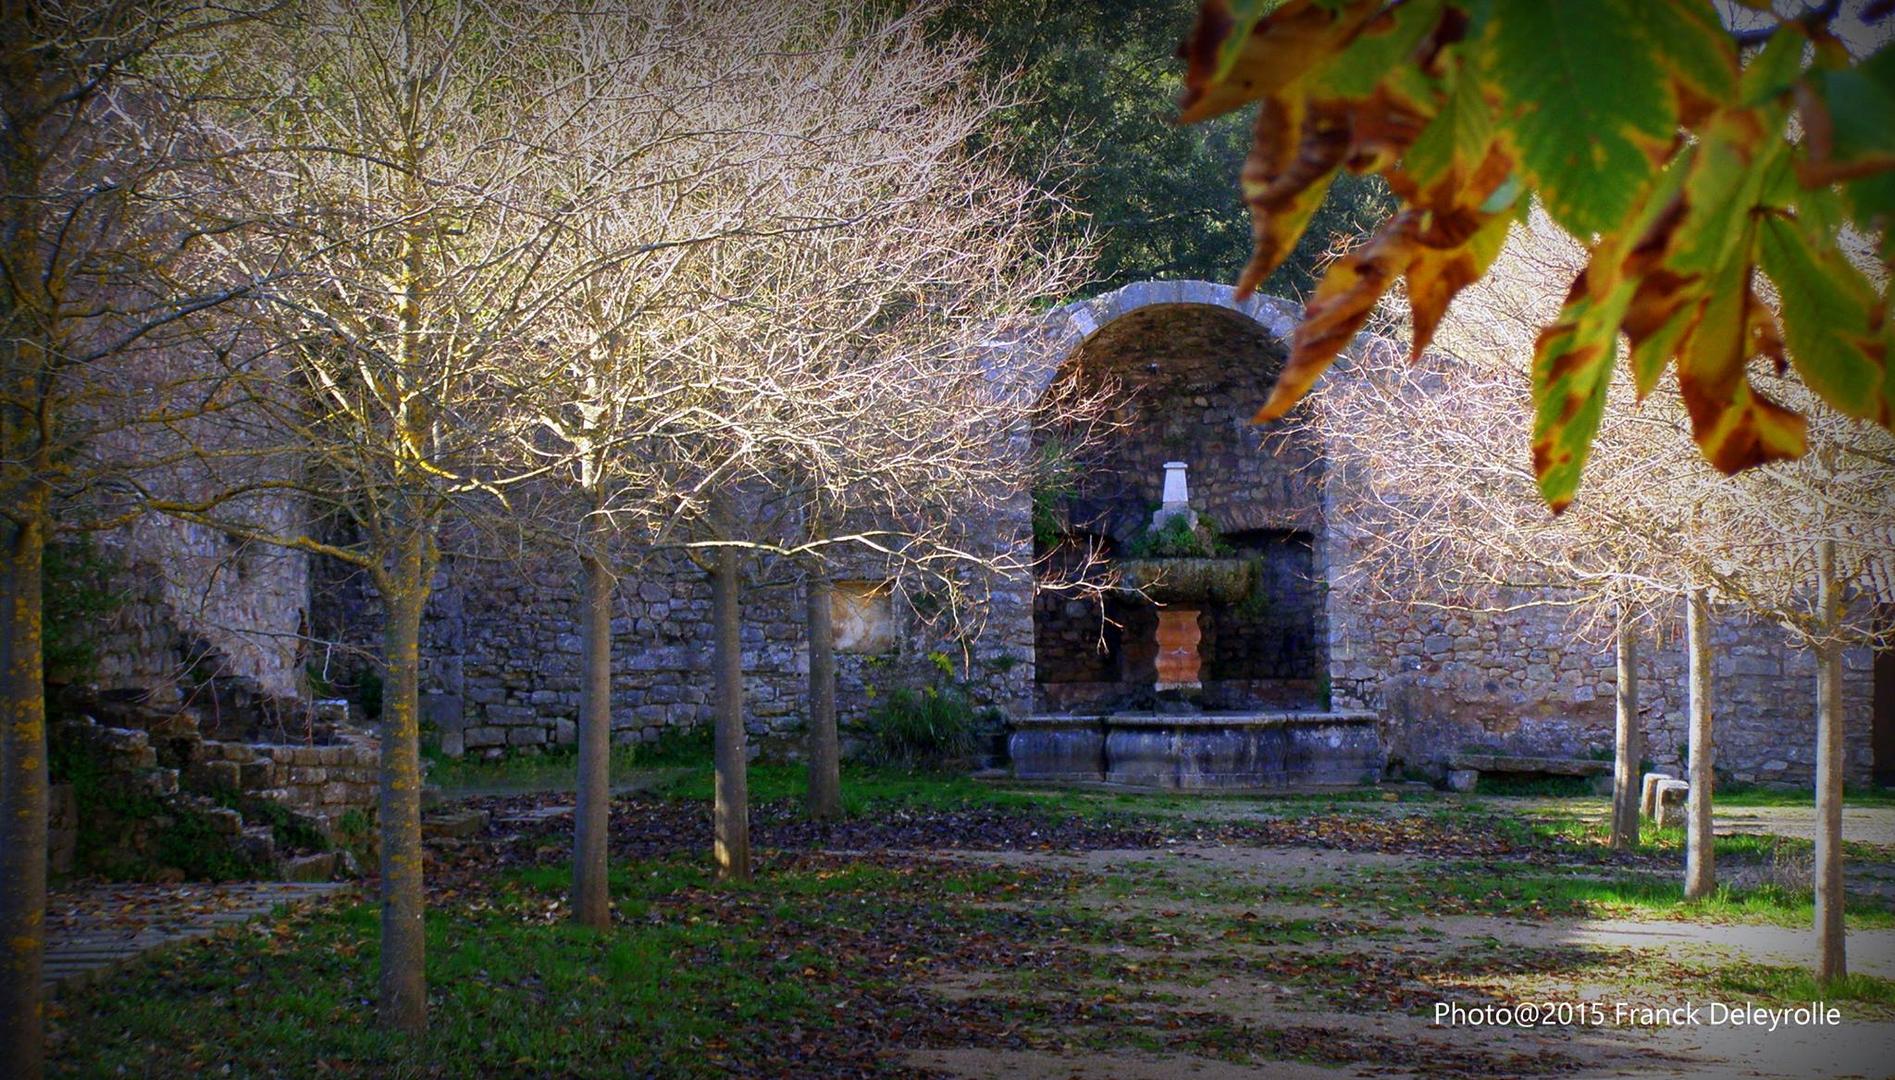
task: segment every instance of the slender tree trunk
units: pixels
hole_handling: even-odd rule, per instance
[[[0,639],[0,678],[3,682],[6,716],[0,730],[0,965],[0,1074],[36,1080],[43,1070],[43,1003],[41,984],[45,937],[48,788],[42,641],[41,576],[44,546],[44,495],[37,495],[38,507],[22,507],[28,524],[0,523],[0,540],[5,542],[4,580],[0,580],[0,603],[4,603],[5,632]]]
[[[836,706],[836,667],[832,616],[832,586],[826,566],[817,560],[810,565],[806,578],[807,624],[809,647],[809,708],[806,752],[808,768],[808,813],[816,820],[837,820],[841,815],[838,736]]]
[[[0,559],[0,621],[0,696],[5,712],[0,718],[0,1074],[35,1080],[43,1073],[43,970],[47,860],[48,784],[43,655],[42,569],[50,522],[51,445],[59,419],[53,394],[54,359],[61,351],[55,297],[64,291],[61,275],[45,276],[41,215],[55,204],[43,197],[41,125],[46,117],[45,83],[28,50],[17,50],[0,75],[0,93],[7,101],[8,122],[0,125],[0,241],[0,427]],[[0,30],[10,37],[34,33],[37,16],[33,5],[7,5],[0,13]]]
[[[1687,607],[1687,643],[1689,674],[1688,780],[1690,785],[1687,817],[1685,898],[1696,899],[1710,895],[1715,885],[1712,808],[1714,781],[1714,749],[1712,729],[1712,676],[1711,629],[1708,599],[1703,588],[1690,590]]]
[[[716,702],[714,763],[715,779],[714,816],[714,855],[720,880],[749,881],[751,874],[748,822],[746,737],[744,721],[739,582],[739,556],[736,547],[718,547],[712,575]]]
[[[1841,611],[1836,577],[1834,541],[1824,540],[1819,551],[1819,586],[1825,636],[1818,645],[1815,866],[1813,876],[1818,979],[1825,984],[1846,975],[1844,916],[1845,902],[1842,861],[1842,811],[1844,760],[1841,644],[1837,636]]]
[[[1616,851],[1636,847],[1639,833],[1640,765],[1643,754],[1643,737],[1639,720],[1637,662],[1637,631],[1628,614],[1622,612],[1616,635],[1617,674],[1614,785],[1612,809],[1611,845]]]
[[[429,539],[421,530],[403,540],[385,589],[384,659],[386,674],[381,723],[380,797],[381,841],[380,863],[382,900],[379,1017],[384,1026],[418,1038],[425,1034],[427,1022],[423,862],[420,820],[420,770],[418,725],[419,629],[433,571]]]
[[[579,749],[573,887],[574,919],[582,925],[602,930],[610,927],[610,909],[607,882],[607,839],[609,827],[609,764],[611,721],[612,603],[616,584],[600,550],[593,547],[582,559],[584,582],[582,639],[584,654],[583,693],[578,735]],[[594,545],[604,542],[603,530],[595,525],[590,531]]]

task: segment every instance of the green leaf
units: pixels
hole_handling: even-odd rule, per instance
[[[1339,57],[1310,79],[1310,92],[1317,97],[1361,98],[1368,95],[1393,74],[1413,68],[1413,55],[1424,38],[1435,30],[1447,5],[1446,0],[1411,0],[1385,11],[1367,24]]]
[[[1493,77],[1512,108],[1501,113],[1529,177],[1536,183],[1548,209],[1562,226],[1582,237],[1611,230],[1623,220],[1668,147],[1677,124],[1676,106],[1666,88],[1666,71],[1639,27],[1643,6],[1626,0],[1496,0],[1488,60]]]
[[[1449,78],[1449,92],[1438,113],[1417,138],[1402,159],[1403,170],[1423,189],[1458,169],[1459,177],[1468,178],[1481,163],[1493,138],[1492,110],[1483,96],[1479,78],[1463,63]]]
[[[1895,154],[1895,77],[1895,46],[1886,46],[1855,67],[1813,73],[1831,118],[1834,155],[1842,161]]]
[[[1649,41],[1651,49],[1668,64],[1674,76],[1701,97],[1716,103],[1730,103],[1737,93],[1739,65],[1735,43],[1706,0],[1659,0],[1641,6],[1638,29]]]
[[[1606,393],[1615,359],[1618,323],[1632,292],[1629,282],[1613,282],[1603,296],[1592,296],[1585,285],[1600,264],[1598,256],[1577,284],[1555,323],[1542,332],[1536,344],[1532,373],[1535,416],[1532,448],[1534,467],[1542,496],[1556,514],[1565,508],[1576,494],[1605,407]]]
[[[1740,97],[1745,105],[1754,106],[1778,97],[1791,89],[1801,76],[1804,52],[1809,40],[1799,31],[1794,31],[1788,23],[1773,35],[1762,50],[1744,66],[1740,83]]]
[[[1872,286],[1841,256],[1825,234],[1807,235],[1805,225],[1779,216],[1763,220],[1760,248],[1761,266],[1778,288],[1781,299],[1780,317],[1791,360],[1806,384],[1832,406],[1849,415],[1889,425],[1888,404],[1882,393],[1884,370],[1867,350],[1880,346],[1870,319],[1879,302]]]

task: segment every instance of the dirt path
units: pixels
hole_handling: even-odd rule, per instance
[[[1781,926],[1705,924],[1657,919],[1532,919],[1408,912],[1394,919],[1377,904],[1272,902],[1264,888],[1344,882],[1364,872],[1389,875],[1438,873],[1437,864],[1417,856],[1308,849],[1183,845],[1165,850],[933,853],[953,862],[1079,870],[1101,883],[1079,901],[1087,911],[1129,929],[1097,949],[1103,971],[1156,971],[1155,978],[1101,980],[1103,1000],[1160,1000],[1252,1038],[1248,1065],[1208,1055],[1073,1045],[1064,1051],[961,1047],[915,1053],[911,1063],[956,1077],[1031,1080],[1077,1077],[1305,1077],[1431,1075],[1742,1076],[1887,1076],[1895,1069],[1895,1006],[1851,1004],[1838,1024],[1787,1022],[1770,1031],[1711,1009],[1745,1004],[1740,982],[1719,988],[1719,976],[1805,965],[1814,951],[1811,932]],[[1529,1003],[1581,1008],[1572,1022],[1525,1027],[1491,1016],[1454,1016],[1437,1024],[1436,1002],[1474,1007]],[[1848,941],[1852,971],[1895,979],[1895,930],[1852,930]],[[1232,922],[1284,928],[1280,939],[1204,932]],[[935,987],[949,996],[987,990],[978,975]],[[1637,1009],[1697,1007],[1666,1027]]]

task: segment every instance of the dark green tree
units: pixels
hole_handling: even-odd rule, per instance
[[[958,0],[940,16],[944,31],[969,35],[985,43],[984,67],[1024,100],[1002,116],[1021,150],[1016,168],[1035,175],[1062,162],[1079,162],[1069,195],[1098,237],[1101,247],[1089,293],[1148,279],[1231,280],[1250,256],[1252,229],[1243,201],[1230,182],[1250,148],[1249,118],[1235,114],[1190,127],[1175,124],[1185,65],[1175,54],[1197,11],[1191,0]],[[1266,292],[1299,297],[1312,288],[1329,251],[1369,233],[1394,206],[1380,178],[1348,176],[1337,185],[1291,255],[1264,286]]]

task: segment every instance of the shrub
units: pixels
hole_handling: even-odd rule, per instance
[[[977,713],[965,692],[957,687],[929,687],[918,690],[900,687],[889,692],[867,716],[864,733],[866,737],[865,755],[871,763],[914,769],[936,770],[968,754],[973,746]]]

